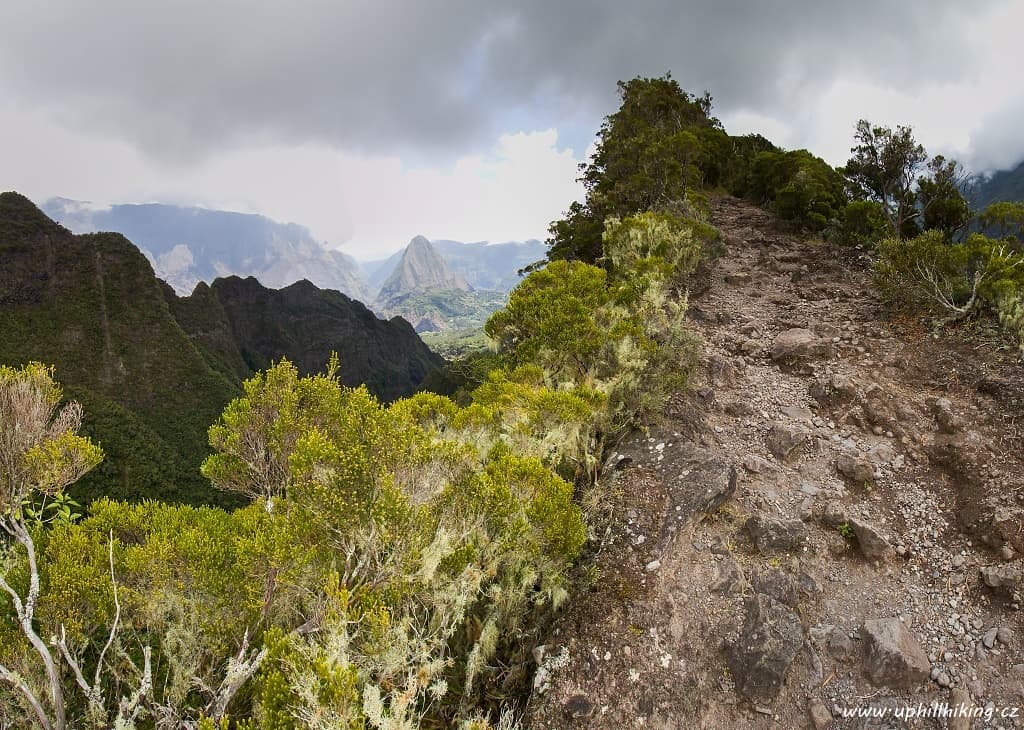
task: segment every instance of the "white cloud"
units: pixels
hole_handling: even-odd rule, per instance
[[[278,220],[306,224],[316,237],[364,259],[383,255],[404,246],[413,235],[464,240],[521,240],[545,235],[546,227],[582,192],[575,180],[578,160],[570,149],[559,151],[557,130],[502,135],[488,154],[460,157],[449,168],[407,167],[399,157],[359,155],[322,145],[239,147],[184,168],[170,168],[142,155],[129,143],[67,131],[39,112],[29,114],[7,107],[0,109],[0,127],[6,130],[0,141],[0,189],[16,189],[38,202],[54,196],[94,201],[99,204],[160,201],[263,214]]]

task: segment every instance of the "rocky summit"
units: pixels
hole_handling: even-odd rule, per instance
[[[560,616],[536,654],[540,669],[528,713],[531,728],[714,728],[1021,727],[1024,720],[998,717],[1002,708],[1024,708],[1024,643],[1022,637],[1024,495],[1024,370],[1008,355],[980,343],[986,334],[962,327],[934,335],[907,321],[892,320],[875,294],[866,262],[786,231],[767,212],[732,197],[712,200],[712,221],[723,232],[725,247],[704,294],[691,297],[690,318],[704,338],[704,367],[695,388],[672,399],[663,420],[618,446],[602,484],[610,515],[589,593]],[[904,720],[908,708],[933,704],[995,714],[989,725],[963,718]]]

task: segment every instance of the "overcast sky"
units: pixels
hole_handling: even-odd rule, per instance
[[[53,195],[106,203],[159,201],[253,212],[308,225],[317,237],[365,259],[395,250],[419,232],[432,238],[502,241],[538,237],[581,191],[573,180],[603,116],[617,108],[616,80],[671,72],[688,91],[713,93],[716,112],[730,133],[760,132],[786,148],[806,147],[836,165],[846,161],[856,120],[911,125],[930,152],[952,154],[977,171],[1010,167],[1024,157],[1024,74],[1020,72],[1024,0],[715,0],[577,0],[505,2],[486,0],[297,0],[275,3],[240,0],[184,0],[156,3],[133,0],[44,0],[6,4],[0,29],[0,189],[17,189],[40,203]]]

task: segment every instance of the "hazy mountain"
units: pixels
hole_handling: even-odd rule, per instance
[[[207,431],[229,400],[240,393],[240,380],[286,355],[304,372],[321,371],[333,350],[341,356],[341,379],[348,384],[366,382],[371,391],[386,399],[412,393],[429,369],[440,363],[404,320],[380,321],[366,307],[337,292],[321,290],[305,280],[278,292],[265,288],[254,279],[229,278],[198,285],[192,296],[180,297],[156,277],[149,261],[129,240],[117,233],[74,235],[51,220],[21,194],[2,193],[0,205],[0,363],[18,365],[35,360],[52,365],[68,396],[83,402],[86,415],[85,430],[104,446],[106,461],[75,488],[78,496],[88,498],[104,494],[127,499],[150,497],[173,501],[226,501],[200,475],[197,468],[207,453]]]
[[[76,233],[115,231],[135,242],[149,258],[158,276],[168,282],[178,293],[187,294],[201,281],[212,282],[215,278],[229,275],[254,276],[265,286],[279,288],[305,279],[323,288],[334,289],[360,300],[369,300],[370,292],[355,260],[316,241],[307,228],[293,223],[283,224],[258,215],[158,204],[122,205],[98,208],[79,201],[54,197],[42,206],[46,213]]]
[[[978,179],[972,191],[971,198],[974,207],[978,210],[982,210],[988,205],[994,202],[1011,201],[1024,201],[1024,160],[1012,169],[999,171],[987,177]]]
[[[483,289],[495,291],[509,291],[517,285],[521,279],[517,272],[524,267],[544,258],[548,248],[540,241],[532,239],[525,242],[511,242],[492,244],[485,242],[469,243],[447,240],[437,240],[432,243],[445,259],[451,269],[463,275],[474,289]]]
[[[441,239],[432,241],[433,247],[442,255],[451,271],[461,274],[474,289],[508,292],[518,284],[521,278],[517,273],[519,269],[544,258],[547,248],[542,242],[532,239],[525,242],[509,242],[494,244],[486,242],[463,243],[458,241]],[[364,276],[373,290],[378,290],[400,262],[404,249],[385,259],[360,262]]]
[[[376,299],[379,304],[386,307],[390,301],[406,295],[441,291],[473,291],[463,275],[450,270],[445,260],[424,236],[415,236],[402,253],[394,269],[381,286]]]

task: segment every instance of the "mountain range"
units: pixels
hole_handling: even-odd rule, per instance
[[[76,486],[76,494],[85,501],[102,494],[125,499],[156,498],[197,503],[224,501],[199,474],[198,467],[207,452],[207,430],[231,399],[241,393],[241,380],[285,356],[304,373],[323,370],[332,351],[340,355],[340,378],[347,384],[363,383],[384,400],[414,393],[429,371],[442,364],[402,318],[382,321],[363,305],[338,291],[321,289],[304,280],[280,290],[268,289],[254,278],[226,277],[197,285],[191,294],[183,298],[155,275],[149,260],[125,237],[116,233],[71,234],[18,193],[2,193],[0,201],[0,363],[16,366],[34,360],[55,366],[55,378],[64,385],[67,395],[83,403],[86,416],[84,431],[101,443],[107,455],[102,465]]]
[[[486,242],[465,243],[444,239],[431,242],[421,235],[413,238],[407,246],[385,259],[362,262],[318,242],[305,226],[280,223],[259,215],[153,203],[101,206],[64,198],[51,198],[41,208],[56,221],[78,234],[115,230],[136,244],[149,260],[157,276],[167,282],[178,296],[190,296],[202,282],[208,285],[221,276],[253,277],[266,287],[283,288],[303,279],[322,289],[335,290],[365,304],[384,318],[402,316],[420,332],[481,327],[488,315],[504,303],[507,293],[519,282],[518,270],[544,257],[546,248],[539,240],[493,244]]]
[[[265,286],[277,288],[305,279],[322,288],[334,289],[361,301],[368,301],[371,296],[357,262],[349,256],[326,247],[315,239],[307,228],[293,223],[280,223],[259,215],[159,204],[127,204],[98,208],[87,203],[54,197],[41,206],[45,213],[75,233],[114,231],[133,241],[149,258],[158,276],[182,294],[189,294],[200,281],[211,282],[217,277],[230,275],[255,276]]]

